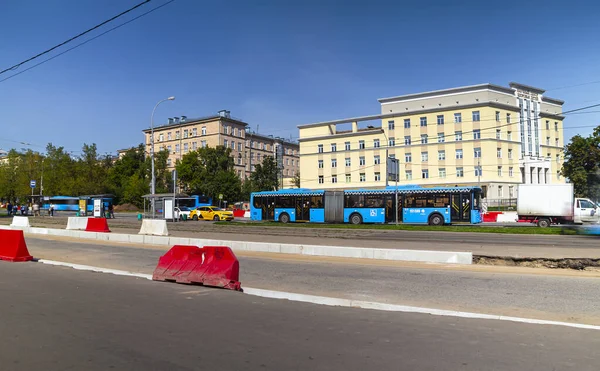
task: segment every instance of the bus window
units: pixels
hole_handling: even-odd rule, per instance
[[[354,194],[348,194],[350,195],[345,195],[345,205],[343,205],[347,208],[359,208],[364,207],[365,202],[364,199],[364,195]]]
[[[382,194],[374,194],[370,195],[366,195],[365,197],[365,201],[366,207],[371,208],[383,208],[384,206],[384,195]]]
[[[407,208],[411,208],[416,207],[416,200],[415,196],[411,195],[406,195],[404,199],[404,207]]]
[[[436,194],[435,197],[434,207],[439,208],[444,208],[448,206],[450,202],[448,194]]]
[[[278,208],[294,208],[295,206],[295,201],[296,197],[295,196],[291,196],[285,195],[286,196],[281,196],[275,197],[275,207]]]
[[[312,196],[310,199],[310,207],[313,208],[323,208],[323,196]]]
[[[262,206],[262,199],[261,197],[257,197],[255,196],[253,200],[253,204],[254,208],[256,208],[260,209]]]
[[[479,191],[474,191],[473,196],[474,201],[473,204],[473,209],[476,210],[480,210],[481,196],[481,192]]]

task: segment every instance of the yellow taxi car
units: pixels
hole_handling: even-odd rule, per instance
[[[212,206],[203,206],[191,211],[189,217],[194,220],[203,220],[226,221],[231,221],[234,219],[233,212],[224,210],[218,207]]]

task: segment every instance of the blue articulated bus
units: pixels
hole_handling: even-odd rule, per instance
[[[42,207],[44,209],[49,209],[51,203],[55,206],[55,211],[79,211],[79,201],[85,198],[86,202],[86,212],[93,212],[93,199],[98,198],[102,198],[105,209],[113,202],[114,195],[104,194],[102,195],[92,195],[75,197],[71,196],[53,196],[45,199]]]
[[[419,186],[402,186],[397,188],[398,200],[398,209],[395,201],[396,187],[373,190],[364,189],[332,191],[303,189],[290,189],[275,191],[256,192],[251,195],[251,219],[257,221],[279,221],[283,223],[294,222],[347,223],[355,224],[370,223],[389,223],[397,221],[404,223],[439,225],[450,224],[454,222],[473,223],[482,223],[480,208],[481,189],[477,187],[441,187],[427,188]]]

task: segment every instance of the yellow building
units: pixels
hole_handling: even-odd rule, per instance
[[[278,159],[281,170],[281,181],[284,187],[291,187],[293,178],[299,170],[299,144],[281,138],[254,133],[250,131],[246,122],[231,116],[229,111],[223,110],[214,115],[200,118],[189,118],[185,116],[169,118],[168,123],[154,127],[154,151],[168,150],[169,154],[167,161],[167,167],[172,170],[178,161],[187,153],[203,147],[215,147],[219,145],[231,148],[235,171],[241,179],[249,177],[254,170],[256,165],[261,163],[267,155]],[[151,129],[144,129],[146,153],[150,153],[152,144]]]
[[[565,181],[559,173],[562,166],[563,130],[562,101],[543,96],[544,90],[512,82],[509,87],[485,84],[379,99],[381,114],[299,126],[301,187],[333,189],[352,188],[384,188],[387,183],[386,174],[387,157],[397,158],[400,163],[400,185],[413,184],[430,186],[481,185],[487,198],[504,200],[516,198],[516,185],[523,183],[561,183]]]

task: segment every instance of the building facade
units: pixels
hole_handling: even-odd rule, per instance
[[[517,184],[564,183],[565,179],[560,176],[564,141],[563,130],[562,101],[544,96],[544,90],[512,82],[508,87],[485,84],[379,99],[381,114],[298,126],[301,158],[301,186],[308,188],[381,188],[387,185],[387,156],[400,160],[400,185],[413,184],[428,186],[480,185],[488,199],[516,199]]]
[[[215,115],[199,118],[189,118],[185,116],[169,118],[168,123],[154,127],[154,152],[164,150],[168,151],[167,167],[171,170],[175,168],[177,161],[182,159],[185,154],[203,147],[215,147],[220,145],[230,148],[234,162],[234,169],[241,179],[249,177],[257,164],[261,163],[266,156],[272,156],[279,161],[281,172],[281,181],[284,187],[291,187],[293,177],[299,172],[299,144],[272,136],[253,133],[249,130],[246,122],[231,116],[229,111],[221,111]],[[147,153],[151,152],[152,143],[151,129],[144,130]]]

